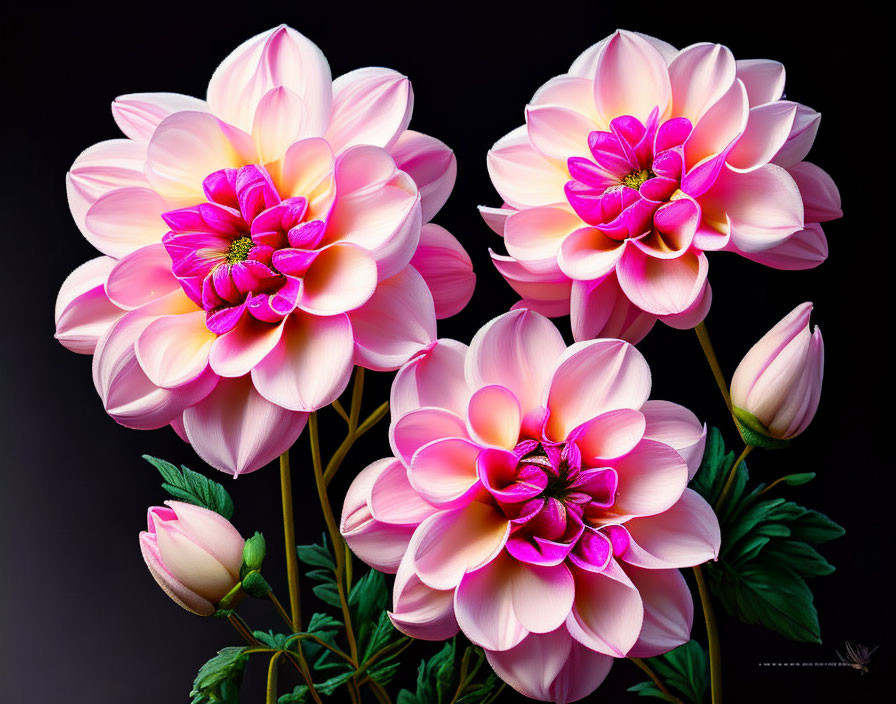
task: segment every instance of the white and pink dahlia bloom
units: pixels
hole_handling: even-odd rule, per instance
[[[429,222],[447,199],[456,178],[453,152],[436,139],[407,129],[414,101],[409,79],[386,68],[362,68],[332,80],[326,58],[311,41],[283,25],[241,44],[214,72],[205,101],[182,95],[154,93],[121,96],[112,104],[113,116],[127,138],[101,142],[78,156],[67,178],[70,209],[85,238],[103,254],[78,268],[62,285],[56,308],[56,337],[69,349],[94,356],[93,379],[108,413],[122,425],[145,430],[171,424],[210,465],[235,474],[259,468],[291,445],[304,427],[307,413],[330,403],[344,390],[354,363],[375,370],[393,370],[436,341],[436,319],[456,314],[469,301],[475,281],[469,257],[451,233]]]
[[[392,390],[391,445],[395,456],[371,464],[355,480],[346,497],[340,529],[352,550],[373,568],[396,573],[392,618],[397,628],[417,638],[444,639],[459,631],[484,648],[496,672],[520,692],[538,699],[562,702],[578,700],[594,690],[606,676],[614,657],[656,655],[689,640],[694,604],[679,568],[699,564],[718,555],[720,528],[711,507],[686,485],[702,459],[706,430],[689,410],[667,401],[648,401],[652,378],[644,357],[628,342],[606,338],[567,347],[555,325],[537,312],[517,309],[495,319],[478,332],[469,346],[445,339],[398,371]]]
[[[779,270],[813,268],[827,257],[827,242],[820,223],[841,217],[840,198],[834,182],[822,169],[805,161],[819,126],[820,114],[805,106],[782,98],[785,74],[782,64],[767,60],[735,60],[728,47],[700,42],[679,51],[663,41],[631,32],[619,31],[585,51],[566,73],[543,84],[526,108],[526,123],[497,142],[487,157],[492,184],[505,201],[501,208],[481,208],[485,221],[504,238],[508,256],[492,254],[496,267],[523,299],[520,304],[552,317],[570,314],[575,340],[612,336],[639,342],[658,319],[678,328],[693,327],[705,317],[711,302],[706,251],[730,251]]]

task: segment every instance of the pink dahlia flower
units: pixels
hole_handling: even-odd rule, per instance
[[[57,337],[69,350],[94,355],[93,379],[108,413],[122,425],[145,430],[171,424],[210,465],[235,474],[259,468],[291,445],[302,430],[308,413],[333,401],[344,389],[354,363],[375,370],[395,369],[436,340],[436,319],[456,314],[470,298],[475,280],[468,255],[450,233],[429,222],[452,190],[457,169],[453,152],[435,138],[407,130],[414,98],[408,78],[385,68],[362,68],[333,80],[321,50],[297,31],[281,25],[242,44],[214,71],[206,100],[163,93],[123,95],[112,104],[114,118],[127,137],[97,144],[78,156],[67,178],[70,209],[83,234],[103,255],[79,267],[62,285],[56,308]]]
[[[801,104],[783,99],[784,66],[769,60],[736,61],[726,46],[702,43],[678,51],[659,39],[621,30],[582,53],[566,74],[553,78],[538,90],[526,110],[526,123],[497,142],[487,157],[492,182],[506,203],[500,208],[481,208],[485,221],[505,239],[508,256],[492,254],[498,270],[523,299],[519,304],[551,316],[570,314],[575,340],[612,336],[638,342],[658,319],[678,328],[693,327],[705,317],[711,302],[706,251],[730,251],[777,269],[804,269],[816,266],[827,257],[827,243],[819,223],[841,217],[839,192],[827,173],[804,159],[815,138],[821,115]]]
[[[606,676],[614,656],[655,656],[688,640],[694,611],[690,592],[677,568],[699,564],[717,555],[720,539],[718,522],[707,502],[685,486],[701,460],[706,430],[689,410],[673,403],[649,400],[651,373],[642,355],[627,341],[602,339],[566,346],[554,324],[536,312],[518,309],[495,319],[478,332],[470,346],[444,339],[400,370],[393,384],[390,438],[394,456],[371,464],[356,479],[347,494],[340,529],[354,552],[374,568],[396,573],[391,618],[398,629],[417,638],[445,639],[459,630],[485,649],[493,667],[505,681],[532,698],[562,702],[580,699],[595,689]]]

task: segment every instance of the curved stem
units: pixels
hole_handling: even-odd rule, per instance
[[[347,424],[349,421],[349,417],[347,413],[338,399],[336,399],[331,404],[336,411],[343,419]]]
[[[744,449],[730,470],[725,483],[719,496],[714,506],[714,511],[717,513],[727,497],[732,487],[737,470],[741,464],[754,447],[750,445],[746,445]]]
[[[368,679],[366,682],[373,692],[375,697],[380,704],[392,704],[392,701],[387,692],[379,683],[372,679]]]
[[[711,369],[716,382],[725,402],[727,409],[731,411],[731,404],[730,395],[727,383],[719,365],[707,330],[705,324],[702,322],[695,327],[695,331],[702,349]]]
[[[266,704],[277,704],[277,669],[280,657],[284,651],[276,651],[270,660],[267,674],[266,697]]]
[[[290,465],[289,460],[289,450],[280,455],[280,470],[284,533],[291,613],[291,625],[293,632],[301,631],[301,616],[299,582],[299,567],[296,547]]]
[[[267,595],[270,601],[271,601],[282,620],[291,628],[293,624],[290,616],[286,611],[282,604],[276,596],[273,591],[269,591]]]
[[[645,672],[662,693],[670,700],[680,704],[681,700],[670,692],[668,689],[644,659],[631,657],[628,659]]]
[[[227,616],[228,620],[234,628],[246,641],[250,645],[258,645],[258,641],[254,637],[243,621],[234,613]]]
[[[309,414],[308,425],[313,467],[319,499],[331,541],[336,562],[336,582],[352,663],[355,668],[358,664],[358,649],[351,621],[351,616],[345,586],[345,555],[343,545],[343,541],[330,504],[323,472],[319,442],[318,423],[317,412]],[[347,683],[353,701],[359,701],[354,678]],[[353,393],[353,411],[355,406]],[[359,376],[363,381],[363,375]]]
[[[721,656],[720,645],[715,613],[702,572],[701,567],[698,565],[693,568],[703,609],[708,641],[711,682],[711,704],[722,704],[721,664],[720,660]]]

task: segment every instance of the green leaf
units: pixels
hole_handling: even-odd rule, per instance
[[[329,650],[318,643],[305,639],[302,643],[304,653],[315,671],[331,670],[337,667],[344,668],[349,666],[341,660],[330,662],[337,657]],[[327,614],[321,613],[314,613],[309,621],[306,632],[315,636],[331,646],[336,647],[335,637],[338,631],[343,626],[342,622]]]
[[[812,593],[804,579],[830,574],[834,569],[813,546],[843,535],[843,529],[823,514],[782,498],[767,499],[763,497],[764,483],[750,488],[749,473],[745,463],[740,464],[727,501],[719,513],[722,543],[718,562],[708,562],[705,568],[710,588],[729,614],[748,624],[760,625],[794,640],[820,642],[820,631]],[[716,501],[734,460],[734,453],[726,452],[719,432],[713,429],[709,435],[703,461],[692,485],[709,501]],[[810,480],[813,472],[785,476],[786,484],[798,485]]]
[[[307,696],[309,692],[307,685],[297,685],[292,693],[281,695],[278,699],[278,704],[304,704],[307,700]]]
[[[320,600],[329,605],[337,608],[341,608],[341,600],[339,596],[338,589],[335,583],[325,583],[314,586],[312,590],[313,592]]]
[[[251,596],[257,598],[264,598],[270,593],[271,589],[270,585],[258,571],[251,571],[242,578],[242,587],[245,592]]]
[[[297,553],[300,561],[307,565],[314,567],[325,568],[331,572],[335,572],[336,567],[334,559],[330,551],[325,533],[322,538],[321,544],[317,544],[301,545],[297,546]]]
[[[482,704],[495,690],[501,684],[501,680],[493,673],[489,673],[487,679],[482,683],[469,690],[457,700],[457,704]]]
[[[452,680],[456,655],[456,648],[455,639],[453,638],[443,645],[442,649],[428,660],[422,661],[418,669],[416,698],[420,704],[441,704],[449,688]]]
[[[661,699],[665,701],[675,703],[676,699],[665,694],[651,681],[645,681],[628,688],[627,691],[635,693],[643,697],[653,697]]]
[[[364,663],[375,653],[388,645],[395,631],[387,612],[383,611],[380,615],[376,625],[371,634],[365,646],[361,662]]]
[[[402,663],[400,662],[391,662],[376,666],[368,671],[369,676],[383,686],[388,684],[396,674]]]
[[[406,689],[399,690],[396,700],[396,704],[420,704],[420,703],[415,694]]]
[[[347,682],[351,677],[354,672],[350,670],[339,674],[319,684],[315,685],[316,690],[322,694],[329,696],[339,687]]]
[[[286,641],[289,636],[287,634],[275,633],[271,630],[267,631],[254,631],[253,635],[259,642],[268,647],[279,650],[286,650],[285,645]]]
[[[162,488],[175,499],[212,510],[229,520],[233,516],[234,507],[232,499],[222,485],[207,478],[201,474],[182,466],[180,470],[174,465],[166,461],[147,455],[142,455],[144,459],[157,468],[163,478]]]
[[[797,486],[805,484],[816,478],[816,472],[809,472],[807,473],[798,473],[787,475],[781,478],[780,481],[790,486]]]
[[[194,681],[190,696],[192,697],[191,704],[238,704],[239,698],[239,690],[248,657],[244,652],[246,647],[226,647],[201,667]]]
[[[361,649],[365,650],[373,632],[379,623],[379,618],[388,607],[389,603],[389,591],[383,574],[370,568],[352,587],[348,597],[348,603],[354,613],[354,620],[357,625],[357,637]]]

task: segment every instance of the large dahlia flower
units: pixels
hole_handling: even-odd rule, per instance
[[[395,369],[436,340],[436,319],[457,313],[471,297],[474,280],[469,257],[452,235],[430,221],[452,190],[457,167],[451,150],[434,138],[407,130],[414,102],[409,79],[387,68],[362,68],[332,80],[326,58],[311,41],[284,25],[241,44],[213,73],[206,101],[182,95],[160,93],[123,95],[112,104],[113,116],[127,138],[101,142],[78,156],[67,178],[70,209],[85,238],[104,254],[78,268],[62,285],[56,308],[57,337],[69,350],[94,355],[93,378],[107,412],[122,425],[145,430],[171,424],[210,465],[235,474],[257,469],[288,448],[302,431],[308,412],[330,403],[344,390],[354,363],[375,370]]]
[[[814,141],[821,115],[805,106],[782,98],[785,74],[782,64],[766,60],[736,61],[727,47],[702,42],[679,51],[658,39],[619,30],[583,53],[566,73],[543,84],[526,109],[526,123],[497,142],[487,157],[492,182],[505,202],[502,208],[481,208],[484,218],[505,240],[508,256],[492,254],[496,267],[523,299],[519,304],[552,316],[570,315],[575,340],[612,336],[638,342],[659,319],[677,328],[693,327],[704,318],[711,302],[706,251],[731,251],[776,269],[809,269],[827,258],[827,242],[819,223],[841,217],[839,194],[830,176],[804,159]]]
[[[595,689],[606,676],[614,657],[658,655],[688,640],[693,616],[693,600],[678,568],[699,564],[717,555],[720,539],[718,522],[710,506],[686,484],[701,460],[706,430],[689,410],[673,403],[649,400],[651,373],[642,355],[628,342],[604,338],[567,347],[554,324],[536,312],[518,309],[495,319],[478,332],[470,346],[445,339],[398,371],[392,390],[391,457],[371,464],[354,480],[345,501],[340,528],[352,550],[370,566],[396,574],[392,619],[398,629],[417,638],[445,639],[459,630],[486,650],[489,661],[502,678],[529,697],[560,702],[578,700]]]

